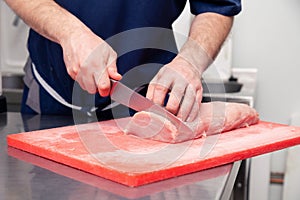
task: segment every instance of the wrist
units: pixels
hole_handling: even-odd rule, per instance
[[[57,34],[57,42],[62,46],[64,46],[73,42],[74,41],[79,41],[77,42],[84,41],[85,41],[85,38],[91,37],[92,33],[93,34],[91,30],[87,27],[83,25],[78,25],[76,26],[66,27],[61,30],[60,33]]]
[[[195,68],[202,74],[205,70],[213,61],[213,60],[209,55],[205,49],[196,41],[190,38],[188,38],[188,39],[185,43],[180,50],[178,55],[176,56],[185,60],[191,65]]]

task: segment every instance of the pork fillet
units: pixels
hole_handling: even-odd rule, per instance
[[[139,137],[170,143],[176,143],[198,138],[204,135],[210,135],[219,133],[256,124],[260,120],[256,110],[245,104],[238,103],[218,102],[210,102],[208,103],[201,103],[200,112],[195,120],[191,122],[185,122],[193,131],[192,135],[181,132],[168,120],[162,116],[154,113],[144,111],[136,113],[131,119],[125,130],[125,134],[131,134]]]

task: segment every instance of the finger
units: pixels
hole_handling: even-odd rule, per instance
[[[79,66],[78,62],[76,62],[73,58],[72,60],[72,56],[64,51],[63,54],[63,59],[66,67],[67,73],[71,76],[73,80],[75,80],[78,72],[79,70]]]
[[[175,115],[176,115],[179,109],[181,102],[182,99],[186,88],[186,84],[182,82],[177,82],[173,87],[170,93],[169,98],[166,107],[167,111],[168,110]]]
[[[192,105],[192,109],[191,109],[189,114],[188,112],[188,116],[185,121],[188,122],[192,122],[197,118],[199,111],[199,106],[195,101]]]
[[[105,97],[109,95],[110,91],[111,84],[107,70],[106,69],[102,71],[103,72],[99,74],[97,73],[94,74],[94,79],[96,83],[99,94],[103,97]]]
[[[109,66],[107,70],[108,72],[109,77],[115,80],[120,80],[122,77],[122,75],[118,73],[115,61],[114,63],[113,63]]]
[[[153,83],[157,81],[156,79],[157,79],[156,75],[149,84],[147,89],[146,98],[151,99],[149,100],[153,100],[154,95],[155,85]]]
[[[78,66],[70,67],[66,66],[67,72],[71,77],[73,80],[76,80],[76,77],[78,73]]]
[[[94,87],[94,90],[90,90],[92,89],[87,87],[89,87],[86,82],[86,76],[81,73],[78,73],[75,80],[78,84],[79,82],[80,87],[84,90],[91,94],[94,94],[96,91],[96,87]],[[95,86],[95,83],[94,84]]]
[[[84,75],[86,76],[82,76],[82,81],[84,85],[86,91],[91,94],[95,94],[97,90],[96,84],[95,81],[95,77],[94,79],[93,75]]]
[[[113,63],[116,63],[117,58],[117,54],[106,42],[107,47],[106,45],[106,50],[109,51],[108,54],[107,66],[113,65]]]
[[[189,114],[189,115],[186,121],[189,122],[193,122],[197,117],[200,113],[199,114],[200,110],[201,103],[202,97],[202,93],[201,89],[200,91],[198,90],[196,94],[195,102],[194,103],[190,113]]]
[[[82,80],[80,74],[77,74],[77,75],[74,80],[79,84],[82,89],[86,91],[85,85],[84,85]]]
[[[108,68],[107,68],[109,76],[110,77],[115,80],[120,80],[122,77],[122,75],[118,73],[117,68],[116,62],[117,58],[117,53],[110,47],[108,47],[110,51],[109,53],[109,57],[107,63]]]
[[[180,106],[179,113],[178,111],[177,117],[178,117],[183,120],[181,121],[186,121],[188,117],[193,110],[192,109],[194,105],[196,97],[196,92],[193,88],[193,86],[189,85],[186,89],[182,102]]]
[[[152,101],[157,104],[162,106],[164,105],[164,101],[166,96],[169,91],[169,85],[171,85],[171,83],[166,84],[158,83],[150,83],[154,85],[153,97]]]
[[[90,69],[90,65],[87,65],[87,63],[85,63],[81,65],[80,70],[78,73],[78,74],[80,78],[80,83],[81,81],[83,86],[84,84],[84,88],[88,93],[93,94],[97,92],[96,84],[95,80],[93,76],[93,72],[89,71]]]
[[[81,71],[78,73],[80,78],[81,85],[83,85],[84,90],[88,91],[87,92],[91,94],[95,94],[97,90],[95,82],[93,75],[94,74],[89,73],[84,70],[85,71]]]

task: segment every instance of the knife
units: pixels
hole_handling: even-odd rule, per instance
[[[168,111],[163,107],[155,103],[131,89],[122,83],[111,79],[111,83],[112,85],[110,93],[110,96],[113,101],[117,102],[126,106],[136,111],[149,111],[162,116],[169,120],[172,123],[177,127],[178,131],[178,132],[182,132],[186,134],[193,134],[192,130],[183,122],[173,114]]]

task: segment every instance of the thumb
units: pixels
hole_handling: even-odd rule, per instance
[[[109,65],[107,69],[109,77],[115,80],[120,80],[122,77],[122,75],[118,73],[116,63],[111,63],[110,66]]]

